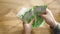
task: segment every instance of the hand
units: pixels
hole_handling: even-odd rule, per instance
[[[26,23],[24,20],[23,25],[25,34],[31,34],[32,29],[32,25],[34,20],[33,18],[30,22],[31,23]]]
[[[45,19],[46,23],[50,25],[52,27],[56,27],[57,23],[54,18],[51,11],[48,9],[47,8],[45,14],[40,14],[39,16]]]

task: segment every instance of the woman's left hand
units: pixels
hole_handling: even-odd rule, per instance
[[[32,29],[32,25],[34,20],[33,18],[30,22],[30,23],[23,22],[23,25],[25,34],[31,34]]]

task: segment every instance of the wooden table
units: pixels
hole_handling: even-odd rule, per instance
[[[49,0],[43,0],[45,1],[41,0],[0,0],[0,34],[22,34],[23,29],[23,25],[21,20],[16,16],[17,12],[23,7],[31,7],[35,5],[44,5],[45,3],[48,4],[48,7],[52,12],[56,20],[60,22],[60,3],[59,5],[60,0],[55,0],[57,1],[51,0],[47,1]],[[45,23],[43,27],[35,28],[33,30],[32,34],[51,34],[52,32],[49,27],[50,26]]]

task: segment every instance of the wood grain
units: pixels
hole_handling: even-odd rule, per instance
[[[23,30],[23,26],[22,22],[16,15],[19,10],[23,7],[31,7],[35,5],[41,5],[48,4],[48,7],[52,12],[55,18],[59,23],[60,21],[60,0],[43,0],[45,1],[41,0],[0,0],[0,34],[22,34]],[[34,28],[32,32],[34,34],[51,34],[51,30],[50,29],[48,24],[47,26],[46,22],[43,27]],[[52,2],[52,3],[51,4],[51,2]]]

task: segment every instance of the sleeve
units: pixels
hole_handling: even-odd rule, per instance
[[[58,26],[57,24],[56,28],[50,27],[52,29],[54,33],[55,34],[60,34],[60,24],[58,22]]]

